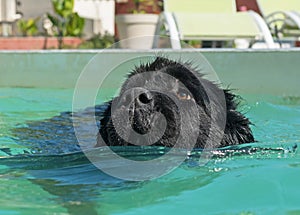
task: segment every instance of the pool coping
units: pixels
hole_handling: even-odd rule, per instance
[[[28,51],[20,50],[16,51],[10,50],[4,50],[0,51],[0,87],[28,87],[51,88],[74,88],[78,78],[88,63],[97,55],[100,60],[117,62],[119,58],[123,58],[124,56],[137,57],[144,55],[156,53],[171,54],[183,54],[191,58],[195,58],[194,53],[201,53],[213,67],[224,87],[229,87],[246,94],[265,94],[295,96],[300,96],[299,84],[300,80],[299,70],[300,66],[300,48],[293,48],[291,49],[184,49],[180,50],[166,49],[140,50],[116,49],[111,50],[107,49],[99,50],[32,50]],[[126,73],[121,71],[116,77],[122,78]]]

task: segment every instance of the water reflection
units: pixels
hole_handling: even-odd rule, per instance
[[[184,164],[174,172],[152,181],[136,182],[125,181],[111,177],[100,171],[85,159],[83,154],[77,152],[77,154],[65,156],[20,156],[3,159],[0,162],[4,165],[9,166],[8,172],[22,172],[22,177],[39,186],[50,194],[54,196],[54,200],[60,205],[67,209],[70,214],[80,214],[84,213],[91,214],[111,214],[111,213],[149,205],[159,202],[188,190],[198,189],[208,184],[221,173],[219,172],[212,173],[207,167],[191,168]]]
[[[51,118],[40,121],[28,121],[26,124],[12,129],[12,135],[17,143],[28,148],[29,152],[33,154],[42,154],[53,155],[77,152],[81,150],[75,135],[72,118],[78,117],[85,126],[80,126],[84,128],[86,133],[84,141],[87,145],[91,145],[92,146],[96,144],[97,134],[89,132],[93,129],[89,129],[91,125],[91,122],[87,121],[95,110],[96,120],[99,127],[99,120],[103,111],[106,106],[104,105],[99,105],[92,108],[88,108],[82,111],[76,113],[68,112],[63,112],[59,115]]]

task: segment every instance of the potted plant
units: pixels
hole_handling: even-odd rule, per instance
[[[0,49],[12,49],[16,50],[19,49],[26,50],[37,49],[60,48],[76,48],[82,43],[82,39],[79,37],[82,35],[84,24],[84,19],[80,17],[77,13],[73,12],[74,4],[74,0],[51,0],[52,2],[55,14],[46,14],[47,18],[41,17],[36,18],[22,19],[22,18],[17,21],[17,28],[15,34],[17,36],[5,37],[0,37]],[[43,21],[43,26],[46,32],[39,32],[38,26],[40,21]],[[50,36],[57,36],[55,37],[48,37]],[[44,26],[48,26],[47,28]]]
[[[82,34],[84,27],[85,20],[78,15],[79,14],[73,11],[74,7],[74,0],[52,0],[52,4],[54,9],[55,15],[52,15],[48,13],[47,16],[50,21],[52,25],[52,31],[57,38],[58,42],[58,47],[59,49],[63,48],[64,42],[64,37],[80,37]]]
[[[36,17],[38,18],[31,18],[26,20],[22,19],[18,20],[17,25],[17,26],[23,37],[30,36],[34,36],[38,34],[39,32],[37,24],[38,20],[39,22],[40,17]]]
[[[161,1],[157,0],[133,0],[127,2],[129,5],[133,3],[133,8],[129,9],[129,13],[116,15],[116,21],[119,39],[120,39],[120,45],[122,48],[139,49],[148,49],[152,47],[156,25],[158,20],[158,14],[161,8]]]

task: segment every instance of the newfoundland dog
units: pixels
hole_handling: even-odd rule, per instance
[[[249,119],[237,110],[238,102],[238,97],[227,89],[222,89],[216,84],[204,78],[204,75],[191,66],[191,63],[182,63],[163,57],[157,57],[153,62],[141,65],[135,68],[122,86],[119,95],[108,103],[102,118],[98,137],[97,146],[120,146],[143,145],[185,148],[216,148],[239,144],[254,142]]]

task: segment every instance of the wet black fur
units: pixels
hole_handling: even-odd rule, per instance
[[[124,124],[122,120],[115,122],[124,129],[120,132],[126,132],[126,129],[129,125],[136,132],[140,134],[147,134],[154,126],[158,126],[153,119],[149,120],[153,115],[154,112],[159,112],[164,115],[167,121],[167,127],[162,137],[151,145],[173,147],[181,134],[182,136],[181,142],[176,147],[190,147],[184,144],[192,140],[190,138],[196,138],[194,148],[213,148],[246,143],[254,142],[249,119],[237,110],[238,102],[238,97],[226,89],[221,89],[215,84],[207,80],[188,63],[181,63],[161,57],[157,57],[153,62],[138,67],[128,76],[128,80],[123,84],[119,97],[113,99],[117,102],[126,102],[122,96],[126,89],[143,85],[142,81],[138,77],[133,81],[127,81],[129,80],[139,74],[146,74],[155,71],[170,75],[182,82],[192,95],[197,105],[201,107],[197,110],[189,110],[192,100],[180,100],[180,105],[184,108],[183,115],[187,123],[180,131],[181,121],[179,111],[173,100],[176,96],[170,97],[153,92],[148,92],[142,97],[138,97],[138,101],[134,99],[134,103],[126,107],[122,106],[128,110],[131,124]],[[101,146],[105,145],[112,146],[126,146],[133,144],[126,141],[116,132],[115,125],[112,121],[111,116],[111,101],[104,112],[100,127],[97,146]],[[153,86],[164,85],[162,79],[153,76],[159,76],[159,73],[155,73],[146,78]],[[212,121],[212,113],[216,113],[216,116],[220,123],[214,124]],[[199,129],[194,127],[188,122],[199,123]],[[152,139],[144,139],[139,141],[145,141],[151,143]],[[179,86],[174,92],[182,90]],[[224,128],[222,128],[222,120],[224,123]],[[171,87],[169,92],[173,92]],[[116,115],[118,115],[118,110],[116,110]],[[207,141],[210,137],[211,142]],[[209,97],[208,93],[213,96]],[[199,122],[194,121],[199,119]]]

